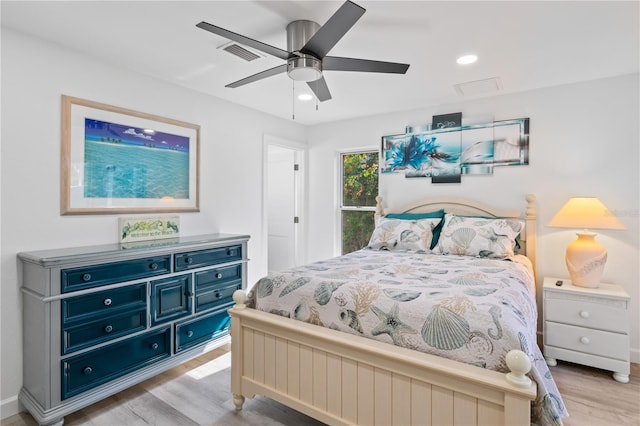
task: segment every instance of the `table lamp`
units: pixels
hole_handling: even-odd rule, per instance
[[[546,226],[552,227],[575,228],[583,228],[584,230],[577,233],[578,238],[567,247],[565,259],[570,278],[574,285],[582,287],[595,288],[599,285],[607,258],[607,251],[595,238],[596,234],[588,231],[587,228],[596,229],[625,229],[624,225],[615,217],[597,197],[573,197],[560,209]]]

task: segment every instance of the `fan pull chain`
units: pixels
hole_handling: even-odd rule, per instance
[[[295,120],[295,82],[292,78],[292,120],[296,121]]]

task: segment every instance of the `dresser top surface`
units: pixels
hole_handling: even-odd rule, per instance
[[[204,248],[213,244],[238,243],[249,239],[250,235],[216,233],[204,235],[185,236],[177,238],[143,241],[128,243],[117,243],[100,245],[64,248],[24,252],[18,253],[18,257],[24,261],[36,263],[45,266],[51,266],[65,263],[104,257],[136,255],[140,254],[144,255],[183,249],[187,250]]]
[[[580,294],[594,296],[623,299],[629,299],[630,297],[623,287],[615,284],[600,283],[598,288],[586,288],[573,285],[569,279],[552,277],[544,277],[543,287],[546,292],[568,293],[575,294]],[[558,286],[555,284],[559,279],[563,282],[562,286]]]

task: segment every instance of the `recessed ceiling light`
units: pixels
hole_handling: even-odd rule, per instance
[[[471,64],[477,61],[478,57],[476,55],[470,54],[469,55],[465,55],[458,58],[457,61],[458,64],[463,65]]]
[[[311,95],[307,93],[303,93],[298,96],[298,98],[299,100],[304,101],[308,101],[312,99],[313,98],[312,95]]]

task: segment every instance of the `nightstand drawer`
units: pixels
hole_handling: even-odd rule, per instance
[[[622,333],[627,333],[629,321],[627,308],[616,306],[578,300],[571,300],[546,298],[544,307],[546,320],[556,322],[595,329],[604,330]]]
[[[545,345],[553,346],[595,355],[623,360],[629,360],[629,344],[628,335],[613,333],[556,323],[547,321],[545,324]]]

